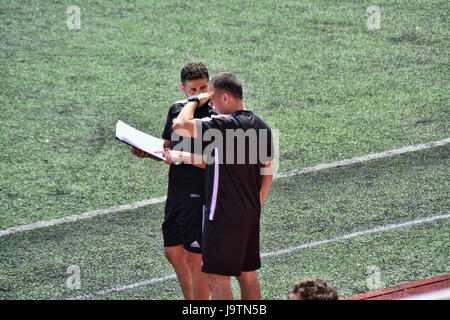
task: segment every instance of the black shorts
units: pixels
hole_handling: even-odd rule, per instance
[[[202,272],[230,276],[239,276],[243,272],[255,271],[261,267],[259,241],[259,223],[251,225],[236,225],[224,224],[212,221],[206,218],[204,222],[203,243]]]
[[[162,226],[162,230],[165,247],[169,247],[183,244],[185,250],[195,253],[202,253],[202,230],[203,206],[185,204],[172,200],[166,200],[165,209],[165,217]]]

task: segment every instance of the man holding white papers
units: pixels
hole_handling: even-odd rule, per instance
[[[174,268],[185,299],[209,299],[210,292],[205,275],[201,272],[202,250],[202,230],[203,206],[205,202],[204,177],[206,165],[202,157],[202,142],[195,139],[180,136],[172,131],[172,126],[183,107],[187,104],[190,97],[207,92],[209,77],[208,71],[205,65],[201,63],[189,63],[181,70],[181,81],[180,88],[188,99],[173,103],[169,110],[165,127],[162,136],[164,140],[164,148],[169,148],[169,151],[160,152],[166,159],[166,163],[170,164],[167,200],[166,201],[164,222],[162,226],[165,256]],[[215,113],[213,108],[206,101],[202,108],[198,108],[194,115],[197,118],[209,117]],[[150,157],[139,149],[134,148],[132,153],[140,157]]]
[[[211,292],[212,299],[233,299],[230,283],[230,276],[236,276],[240,286],[242,299],[261,299],[261,290],[256,270],[260,268],[259,233],[261,207],[269,191],[273,175],[272,167],[273,151],[272,133],[269,127],[258,117],[244,106],[242,84],[234,74],[222,72],[210,80],[208,93],[198,94],[198,101],[190,102],[183,108],[173,126],[175,132],[188,137],[208,139],[214,138],[204,151],[207,165],[205,176],[206,201],[202,249],[203,259],[202,271],[206,273]],[[220,115],[196,120],[195,114],[206,101],[210,101]]]

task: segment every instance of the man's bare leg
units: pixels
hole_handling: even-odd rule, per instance
[[[230,281],[230,277],[228,276],[219,275],[207,273],[206,276],[209,288],[211,289],[211,300],[233,300],[233,295],[231,289]]]
[[[250,272],[242,272],[241,275],[236,277],[239,283],[241,291],[241,300],[261,300],[261,290],[258,278],[257,279],[256,271],[252,271]]]
[[[167,259],[172,265],[174,269],[178,279],[183,295],[186,300],[193,300],[193,294],[192,279],[191,272],[186,261],[185,256],[184,249],[183,245],[176,245],[178,246],[164,247],[164,252]]]
[[[193,295],[193,300],[208,300],[210,296],[210,291],[206,277],[205,273],[201,272],[202,262],[202,254],[190,252],[185,249],[185,256],[187,264],[190,270],[192,279]]]

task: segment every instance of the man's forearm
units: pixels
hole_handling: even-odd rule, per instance
[[[188,102],[182,109],[179,114],[172,127],[173,130],[178,134],[182,136],[195,137],[195,130],[194,113],[197,107],[197,102]]]
[[[205,169],[206,167],[206,161],[203,155],[199,154],[196,154],[187,152],[183,152],[183,162],[189,164],[190,164],[199,168]]]
[[[262,183],[260,193],[260,200],[261,206],[262,206],[269,192],[269,191],[273,177],[274,176],[270,174],[268,175],[263,175]]]
[[[178,121],[182,122],[195,119],[194,118],[194,113],[197,107],[197,102],[193,101],[192,102],[188,102],[182,109],[179,114],[175,122],[175,123]]]
[[[196,128],[194,120],[194,113],[197,107],[204,106],[213,94],[213,91],[208,93],[202,93],[197,96],[198,100],[198,106],[196,101],[192,101],[188,102],[183,108],[179,114],[172,127],[175,132],[181,136],[196,138],[197,136]]]
[[[206,159],[204,155],[198,154],[182,151],[171,151],[166,153],[167,157],[171,159],[169,164],[182,162],[185,164],[193,165],[194,166],[204,169],[206,168]]]
[[[264,168],[263,167],[261,173],[263,176],[260,192],[260,200],[261,206],[262,206],[269,192],[270,186],[273,179],[273,161],[271,161],[267,163],[266,164]]]

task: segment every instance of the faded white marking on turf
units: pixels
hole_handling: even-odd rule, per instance
[[[261,258],[271,257],[294,252],[303,249],[310,248],[321,245],[344,240],[354,238],[365,235],[392,230],[395,229],[416,225],[442,219],[450,218],[450,214],[435,216],[413,220],[401,223],[378,227],[372,229],[356,232],[333,238],[309,243],[287,248],[261,254]],[[140,287],[176,278],[176,274],[171,274],[166,276],[165,276],[118,287],[102,290],[73,298],[69,298],[69,300],[77,300],[90,298],[123,291]]]
[[[170,274],[172,275],[164,276],[159,278],[155,278],[131,284],[118,287],[109,289],[101,290],[94,293],[88,294],[81,296],[73,298],[71,299],[76,300],[91,298],[97,296],[101,296],[116,292],[118,292],[133,289],[139,287],[144,286],[163,281],[171,279],[176,278],[176,274]]]
[[[321,164],[314,166],[305,168],[297,169],[283,173],[275,174],[273,178],[282,178],[336,167],[349,165],[370,160],[383,158],[431,148],[445,145],[450,143],[450,138],[449,138],[438,141],[430,142],[422,144],[404,147],[397,149],[356,157],[331,163]],[[10,228],[0,231],[0,236],[12,234],[19,232],[41,228],[60,224],[68,222],[78,221],[83,219],[92,218],[101,215],[133,209],[153,204],[161,203],[165,201],[166,197],[159,197],[132,203],[109,208],[86,212],[81,214],[68,216],[63,218],[48,220]]]

